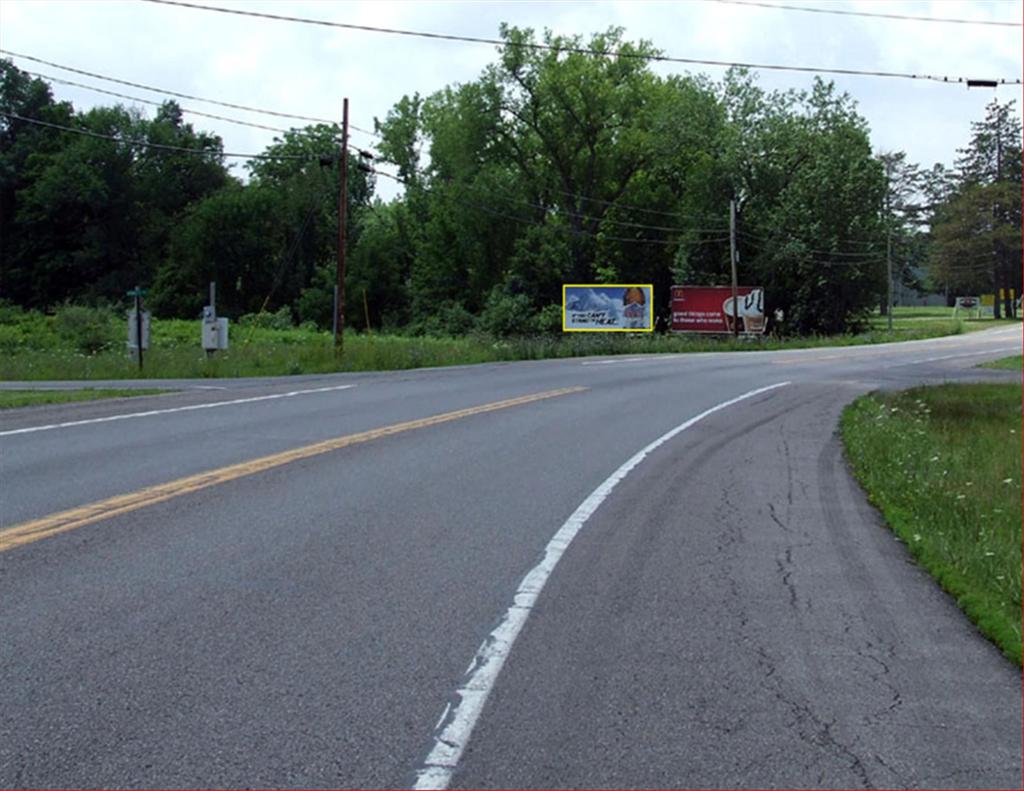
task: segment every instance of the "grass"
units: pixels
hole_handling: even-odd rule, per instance
[[[372,334],[346,334],[344,355],[335,357],[330,333],[307,328],[278,328],[231,325],[230,348],[209,358],[199,346],[199,321],[153,320],[150,350],[144,355],[145,369],[141,372],[125,352],[123,320],[110,313],[109,326],[103,326],[94,311],[68,309],[54,317],[7,307],[0,311],[0,380],[13,381],[272,376],[353,371],[392,370],[436,366],[597,355],[791,349],[880,343],[930,338],[998,325],[992,321],[951,321],[949,309],[896,309],[893,334],[886,331],[884,317],[873,317],[867,332],[840,336],[743,340],[639,334],[562,334],[499,340],[481,334],[455,338],[441,338]]]
[[[980,364],[976,367],[1004,370],[1011,370],[1022,371],[1022,354]]]
[[[898,537],[906,543],[916,560],[925,567],[987,636],[1011,659],[1021,665],[1022,642],[1021,411],[1022,387],[1018,384],[950,384],[861,397],[845,410],[840,425],[853,472]]]
[[[926,307],[895,307],[893,313],[893,334],[920,332],[933,333],[937,336],[984,330],[998,326],[1011,325],[1020,321],[1002,319],[998,321],[990,318],[967,318],[965,313],[954,319],[952,308],[936,306]],[[888,317],[875,312],[869,319],[869,325],[875,332],[887,330]]]
[[[111,398],[117,398],[159,394],[167,391],[154,389],[95,389],[88,388],[75,390],[0,390],[0,409],[8,409],[36,405],[57,404]]]

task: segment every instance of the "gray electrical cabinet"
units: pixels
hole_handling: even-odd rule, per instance
[[[203,308],[202,329],[202,346],[207,351],[227,350],[228,346],[228,319],[216,317],[213,306],[208,305]]]

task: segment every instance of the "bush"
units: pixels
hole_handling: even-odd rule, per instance
[[[57,310],[55,318],[55,327],[60,338],[82,353],[92,355],[114,346],[120,338],[118,330],[119,323],[115,313],[108,308],[65,305]]]
[[[468,334],[476,328],[476,318],[460,303],[452,301],[446,301],[439,304],[434,314],[416,321],[410,328],[413,335],[424,335],[436,337],[453,337]]]
[[[480,318],[480,328],[498,338],[528,334],[536,329],[535,317],[529,297],[524,294],[508,294],[500,287],[496,287],[490,294]]]
[[[539,311],[534,318],[534,331],[539,334],[561,334],[563,325],[563,311],[561,305],[547,305]]]
[[[283,306],[275,312],[266,312],[245,314],[239,317],[238,322],[239,327],[255,327],[263,329],[284,330],[293,329],[294,323],[290,306]]]

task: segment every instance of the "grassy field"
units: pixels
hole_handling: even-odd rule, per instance
[[[72,307],[49,317],[8,307],[0,310],[0,380],[11,381],[232,377],[310,374],[343,371],[391,370],[435,366],[596,355],[705,352],[710,351],[807,348],[922,339],[997,326],[994,321],[964,322],[951,320],[949,309],[897,309],[893,334],[885,331],[885,317],[873,317],[869,331],[855,335],[786,339],[768,338],[738,341],[649,334],[626,335],[574,334],[502,339],[481,335],[447,338],[347,333],[343,355],[335,356],[330,334],[312,329],[231,325],[229,349],[208,358],[199,345],[199,321],[153,320],[150,350],[145,353],[142,373],[125,352],[125,322],[112,314]]]
[[[87,388],[76,390],[0,390],[0,409],[6,409],[37,405],[55,404],[113,398],[131,397],[158,394],[168,391],[153,389],[96,389]]]
[[[929,307],[895,307],[893,313],[893,334],[924,330],[934,332],[938,335],[977,331],[1008,324],[1019,323],[1019,321],[969,318],[962,312],[959,317],[953,318],[953,308],[933,306]],[[876,312],[868,320],[873,331],[887,331],[888,318]]]
[[[1018,355],[980,364],[978,367],[995,369],[1000,370],[1011,370],[1022,371],[1022,356]]]
[[[914,389],[895,394],[875,394],[858,399],[843,414],[841,426],[848,457],[858,479],[895,533],[905,542],[918,562],[927,569],[987,636],[1010,658],[1021,664],[1022,638],[1021,386],[1016,384],[952,384]]]

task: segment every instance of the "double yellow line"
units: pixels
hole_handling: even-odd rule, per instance
[[[57,513],[0,530],[0,553],[51,536],[127,513],[174,498],[301,460],[362,443],[408,431],[445,423],[476,415],[583,391],[586,387],[568,387],[485,404],[340,437],[193,475]]]

